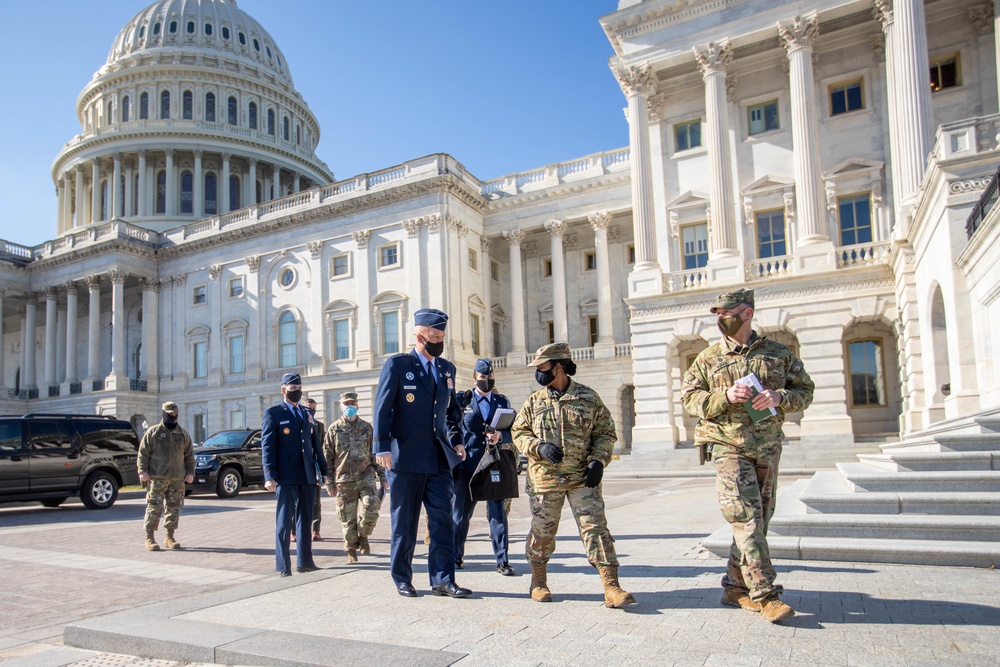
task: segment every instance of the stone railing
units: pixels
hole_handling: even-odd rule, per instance
[[[91,387],[91,391],[95,392],[99,391],[103,391],[105,388],[105,379],[98,379],[92,380]]]
[[[666,291],[671,292],[693,290],[706,288],[709,286],[707,270],[704,268],[700,268],[690,270],[668,273],[666,284]]]
[[[788,276],[793,273],[792,257],[788,255],[783,256],[753,260],[745,263],[746,280],[751,281]]]
[[[287,368],[270,369],[265,371],[263,380],[270,383],[279,382],[284,374],[289,373],[296,373],[302,376],[306,375],[306,367],[289,367]]]
[[[878,242],[837,247],[836,252],[837,268],[845,268],[878,264],[888,264],[890,253],[891,241]]]
[[[27,400],[28,396],[28,391],[24,389],[18,390],[10,387],[7,391],[7,396],[9,399],[22,400]]]
[[[503,369],[507,368],[507,361],[506,357],[491,357],[491,364],[494,369]]]
[[[622,344],[615,344],[615,357],[630,357],[632,353],[632,345],[629,343]]]
[[[129,390],[132,391],[143,392],[147,392],[148,384],[146,380],[136,379],[130,379],[129,384]]]
[[[609,173],[628,171],[630,164],[630,149],[624,148],[589,155],[575,160],[559,163],[528,171],[511,174],[482,183],[480,189],[482,194],[491,200],[566,183],[596,177]]]
[[[152,245],[159,244],[160,237],[158,233],[130,223],[123,220],[113,220],[75,229],[31,249],[34,258],[39,259],[74,251],[96,244],[114,240],[129,240]]]
[[[33,256],[33,248],[5,241],[0,241],[0,257],[16,263],[27,263],[31,261]]]
[[[589,361],[594,359],[594,347],[587,347],[585,348],[573,348],[571,351],[571,357],[574,362],[583,361]]]
[[[52,385],[47,387],[47,393],[48,397],[56,397],[60,396],[60,385]]]

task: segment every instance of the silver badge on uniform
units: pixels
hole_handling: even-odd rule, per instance
[[[407,380],[414,380],[414,374],[411,372],[407,372],[405,376]]]

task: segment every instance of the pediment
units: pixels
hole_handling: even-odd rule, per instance
[[[698,206],[703,207],[709,205],[710,201],[710,196],[706,193],[698,191],[686,191],[666,204],[668,209],[685,208]]]
[[[751,183],[741,190],[741,194],[747,194],[775,189],[782,189],[794,187],[794,180],[789,179],[777,176],[764,175]]]
[[[834,179],[842,176],[859,175],[876,171],[880,171],[884,165],[884,162],[870,160],[861,158],[850,158],[839,163],[821,176],[825,179]]]

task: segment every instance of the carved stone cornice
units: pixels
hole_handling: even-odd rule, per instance
[[[872,16],[881,23],[883,31],[887,30],[890,25],[892,25],[894,19],[893,6],[893,0],[873,0]]]
[[[720,74],[724,75],[732,59],[732,49],[728,40],[717,43],[710,43],[702,47],[694,47],[693,52],[700,71],[704,79],[713,74]]]
[[[368,246],[370,239],[371,231],[366,229],[367,230],[357,230],[352,232],[352,235],[359,249],[360,248],[364,248]]]
[[[797,16],[790,21],[778,22],[778,32],[780,40],[788,55],[800,49],[812,49],[815,40],[819,32],[819,23],[817,14],[814,12],[805,16]]]
[[[323,249],[324,243],[321,241],[311,241],[306,244],[308,249],[310,253],[311,258],[316,259],[320,258]]]
[[[992,1],[981,5],[968,8],[968,17],[976,33],[980,37],[993,31],[994,23],[994,11]]]
[[[253,256],[246,257],[244,261],[245,261],[251,273],[256,273],[259,268],[261,259],[259,255],[251,255]]]
[[[512,245],[518,246],[522,245],[525,235],[524,230],[514,229],[506,230],[501,233],[502,238]]]
[[[209,267],[209,276],[212,281],[217,280],[220,276],[223,268],[221,264],[216,264]]]
[[[543,224],[545,230],[552,236],[562,238],[566,230],[566,225],[564,220],[560,220],[552,219]]]
[[[99,290],[103,281],[103,277],[99,275],[91,275],[84,278],[89,290],[97,289]]]
[[[625,96],[630,97],[637,95],[648,95],[656,92],[656,78],[649,63],[637,66],[631,66],[625,69],[614,69],[614,73]]]
[[[611,214],[606,211],[599,211],[588,215],[588,220],[595,232],[601,230],[607,230],[611,221]]]

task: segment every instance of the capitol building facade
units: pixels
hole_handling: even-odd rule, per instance
[[[321,131],[273,38],[232,0],[160,0],[138,13],[120,32],[106,61],[77,98],[81,132],[62,148],[51,169],[59,204],[53,239],[33,248],[0,240],[0,413],[96,413],[153,423],[163,400],[175,400],[196,442],[217,430],[258,426],[265,408],[280,399],[280,376],[295,369],[326,422],[336,418],[340,391],[358,391],[362,416],[370,416],[379,372],[386,358],[412,345],[412,312],[427,306],[451,314],[445,355],[459,366],[459,387],[470,386],[476,357],[492,357],[499,389],[518,405],[534,387],[529,354],[550,341],[569,340],[579,366],[578,380],[597,389],[617,421],[622,459],[645,467],[689,465],[694,422],[679,405],[680,378],[696,355],[721,335],[708,308],[716,294],[744,286],[756,288],[756,329],[796,350],[818,386],[813,406],[789,422],[787,455],[816,465],[948,422],[1000,408],[1000,207],[994,207],[1000,161],[997,8],[980,0],[620,0],[599,20],[615,52],[609,62],[623,95],[600,103],[626,106],[630,145],[483,181],[448,154],[434,154],[370,173],[339,179],[315,154]]]

